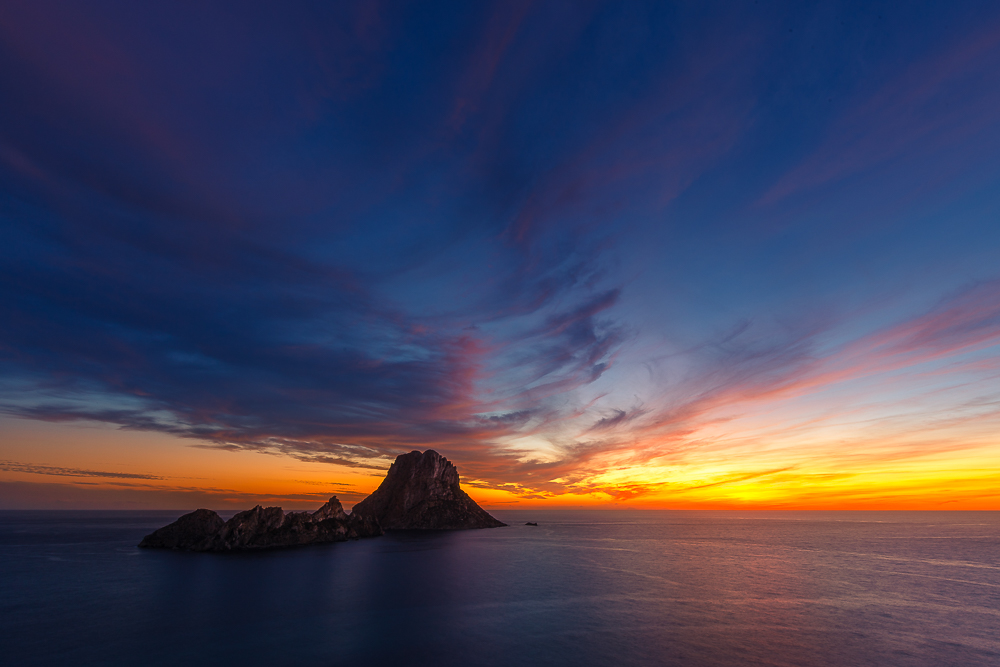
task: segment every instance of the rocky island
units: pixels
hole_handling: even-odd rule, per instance
[[[501,527],[506,525],[488,514],[460,488],[458,470],[452,463],[432,449],[424,452],[415,451],[398,456],[378,488],[364,500],[353,507],[352,516],[374,519],[386,530],[451,530]]]
[[[460,488],[457,467],[432,449],[424,452],[415,451],[398,456],[378,489],[354,507],[349,515],[335,496],[316,512],[285,512],[279,507],[257,507],[238,513],[226,522],[213,510],[199,509],[148,535],[140,542],[139,547],[218,552],[254,550],[327,543],[382,535],[384,530],[453,530],[506,526],[481,508]]]

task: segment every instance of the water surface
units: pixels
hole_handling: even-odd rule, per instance
[[[177,512],[0,512],[0,641],[5,664],[30,665],[755,665],[1000,665],[1000,513],[862,512],[497,511],[509,528],[445,533],[398,533],[356,542],[250,554],[196,554],[136,549],[140,537],[179,516]]]

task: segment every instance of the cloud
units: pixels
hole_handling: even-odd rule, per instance
[[[832,348],[825,340],[836,323],[796,330],[758,332],[751,323],[740,326],[681,354],[681,358],[691,369],[686,375],[667,374],[656,395],[647,396],[640,410],[611,409],[596,421],[580,422],[577,417],[561,424],[559,456],[548,460],[526,459],[513,453],[477,456],[466,467],[479,480],[503,480],[495,485],[517,495],[536,493],[600,493],[620,500],[720,486],[811,465],[808,460],[834,458],[842,465],[908,460],[978,447],[978,441],[947,433],[947,429],[984,424],[995,415],[995,394],[970,399],[936,400],[935,412],[911,413],[899,405],[878,406],[874,413],[862,412],[872,423],[851,428],[850,432],[874,432],[866,438],[856,435],[857,449],[783,451],[776,459],[792,465],[778,465],[762,473],[754,471],[723,476],[723,480],[691,485],[666,480],[634,482],[618,479],[612,483],[594,481],[615,470],[631,470],[630,476],[647,477],[646,467],[721,465],[730,455],[742,462],[743,447],[767,449],[765,443],[817,437],[814,431],[863,410],[868,395],[829,394],[853,382],[871,383],[871,378],[892,379],[896,373],[905,372],[904,379],[937,374],[936,365],[1000,344],[1000,281],[973,284],[944,298],[923,313],[859,336]],[[743,435],[738,429],[757,413],[767,414],[794,400],[832,395],[819,415],[800,406],[789,415]],[[983,370],[995,374],[994,364],[958,364],[979,379]],[[920,387],[920,381],[900,379],[901,386]],[[920,431],[936,433],[914,441]],[[874,435],[876,423],[888,431]],[[751,456],[739,465],[752,465]]]
[[[44,3],[12,3],[0,8],[0,77],[5,83],[0,135],[0,412],[38,420],[90,420],[183,437],[194,447],[261,452],[377,474],[399,453],[433,446],[456,458],[472,482],[534,499],[572,489],[625,495],[650,495],[659,486],[613,474],[745,446],[747,416],[863,380],[876,382],[946,361],[964,365],[940,376],[990,373],[988,360],[959,358],[987,351],[998,341],[998,286],[990,281],[967,287],[921,315],[876,328],[854,307],[879,285],[921,274],[938,248],[899,249],[915,228],[890,239],[898,273],[869,275],[871,246],[823,256],[810,273],[808,248],[824,245],[816,216],[850,219],[841,209],[801,211],[781,239],[757,235],[755,202],[773,204],[912,157],[921,164],[899,168],[898,179],[913,188],[953,145],[952,164],[977,163],[972,141],[987,155],[996,87],[981,86],[999,52],[995,19],[948,8],[948,40],[924,45],[930,18],[869,54],[864,28],[777,40],[775,30],[801,11],[729,7],[676,11],[661,3],[444,5],[245,8],[236,24],[224,9],[207,9],[194,28],[185,13],[163,7],[122,14],[96,3],[56,12]],[[951,212],[946,264],[952,282],[993,274],[991,220],[968,223],[993,200],[979,199]],[[756,443],[829,424],[832,417],[811,413],[782,429],[756,425]],[[844,102],[818,115],[802,101],[819,91],[837,91]],[[830,302],[830,314],[804,317],[790,295],[794,283],[802,300]],[[817,26],[833,9],[801,10]],[[879,62],[849,82],[856,62]],[[981,268],[952,276],[968,256]],[[879,201],[898,204],[901,191],[888,189]],[[864,410],[837,404],[843,420]]]
[[[148,474],[98,471],[76,468],[26,464],[8,461],[1,461],[0,466],[0,471],[24,473],[43,475],[73,477],[92,477],[114,479],[136,479],[159,480],[165,479],[164,477]]]
[[[0,507],[7,509],[151,509],[175,510],[180,514],[201,507],[224,511],[239,511],[258,504],[266,506],[279,506],[286,510],[299,509],[315,510],[334,495],[349,505],[362,499],[368,494],[330,488],[327,492],[279,494],[257,494],[222,488],[142,484],[120,482],[114,485],[93,482],[70,484],[42,483],[0,480]]]
[[[1000,58],[1000,30],[987,22],[972,35],[964,34],[907,66],[903,71],[860,100],[832,124],[823,142],[798,165],[780,178],[761,198],[760,203],[767,204],[866,172],[909,154],[938,153],[969,141],[994,124],[994,110],[998,102],[996,73]],[[964,104],[956,106],[948,102],[960,95]]]
[[[277,102],[241,104],[237,133],[215,115],[216,93],[246,102],[255,94],[210,67],[199,71],[208,87],[186,80],[182,95],[161,99],[173,74],[158,64],[165,47],[160,29],[170,31],[176,16],[136,27],[150,38],[126,44],[101,8],[82,9],[71,40],[62,43],[53,36],[68,30],[68,18],[49,25],[30,7],[11,8],[5,28],[20,35],[11,45],[22,59],[2,65],[13,79],[17,103],[4,107],[15,173],[3,173],[5,191],[17,187],[25,196],[1,203],[10,222],[1,232],[0,301],[8,324],[0,333],[0,368],[10,381],[0,388],[0,410],[24,417],[56,421],[94,419],[133,429],[162,431],[228,450],[257,449],[340,465],[375,466],[412,447],[485,441],[520,429],[528,419],[479,418],[484,414],[532,414],[540,420],[551,408],[532,406],[598,380],[626,339],[611,313],[622,289],[601,277],[607,246],[580,236],[572,225],[556,224],[543,240],[519,245],[497,241],[529,176],[500,191],[466,196],[468,167],[476,160],[454,136],[456,154],[431,191],[425,187],[427,149],[418,139],[450,121],[455,110],[432,106],[413,110],[414,125],[398,143],[383,144],[373,138],[402,126],[385,117],[354,118],[355,136],[339,136],[341,122],[323,114],[386,103],[380,81],[406,70],[411,60],[386,61],[391,28],[378,13],[302,17],[293,12],[265,21],[252,11],[246,21],[268,37],[262,43],[222,30],[222,38],[252,49],[280,48],[319,87],[308,94],[308,123]],[[499,27],[489,24],[486,49],[463,70],[445,68],[431,89],[472,90],[465,98],[518,94],[500,70],[528,7],[512,13],[497,5]],[[312,150],[317,133],[339,146],[313,165],[330,183],[272,187],[274,175],[253,165],[294,164]],[[422,284],[418,300],[438,287],[427,275],[444,267],[446,290],[469,280],[462,272],[491,262],[491,270],[451,309],[448,294],[413,303],[408,288]],[[490,125],[469,102],[459,124],[479,136],[500,140],[517,129],[509,124]],[[83,107],[71,127],[36,117],[33,107],[55,108]],[[303,133],[275,146],[268,119],[273,111]],[[428,191],[477,210],[478,223],[423,194]],[[317,21],[342,37],[331,55],[327,41],[316,42]],[[258,73],[294,99],[280,67]],[[192,53],[211,53],[214,42],[193,38]],[[530,30],[533,48],[544,45],[544,25]],[[61,45],[50,52],[36,45],[50,41]],[[283,41],[302,29],[306,39]],[[518,384],[528,379],[530,397]]]

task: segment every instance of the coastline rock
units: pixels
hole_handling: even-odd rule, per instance
[[[205,509],[199,509],[181,517],[175,522],[157,530],[147,536],[140,542],[139,547],[148,548],[160,548],[190,550],[205,550],[222,528],[225,523],[216,512]]]
[[[448,460],[433,450],[423,452],[415,451],[398,456],[379,487],[368,497],[353,507],[351,516],[364,517],[375,520],[385,530],[451,530],[501,527],[506,525],[493,517],[475,503],[460,487],[458,469]]]
[[[346,514],[337,498],[333,498],[315,513],[299,512],[284,513],[280,507],[264,508],[260,506],[237,514],[225,522],[213,511],[200,509],[180,517],[177,521],[146,536],[138,546],[145,548],[163,548],[196,551],[235,551],[254,550],[336,542],[352,539],[382,535],[383,531],[376,520]]]
[[[282,526],[284,522],[284,513],[280,507],[272,507],[264,508],[259,505],[252,509],[237,513],[228,521],[224,525],[212,542],[212,550],[225,550],[257,548],[265,546],[265,542],[272,542],[270,533],[276,533]]]

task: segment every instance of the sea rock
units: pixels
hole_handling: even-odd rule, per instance
[[[139,547],[148,548],[160,548],[190,550],[205,550],[223,527],[225,523],[216,512],[205,509],[200,509],[180,517],[177,521],[155,531],[146,537],[140,542]]]
[[[214,511],[201,509],[183,516],[175,522],[154,532],[142,540],[139,547],[180,549],[194,551],[245,551],[326,543],[382,535],[383,531],[376,520],[346,514],[337,498],[333,498],[315,513],[299,512],[284,513],[280,507],[264,508],[260,506],[237,514],[225,523]]]
[[[408,529],[431,530],[446,530],[488,528],[506,526],[476,504],[460,487],[458,470],[451,462],[433,450],[423,452],[415,451],[398,456],[379,487],[368,497],[353,507],[351,516],[364,517],[376,520],[383,529],[392,530]]]

